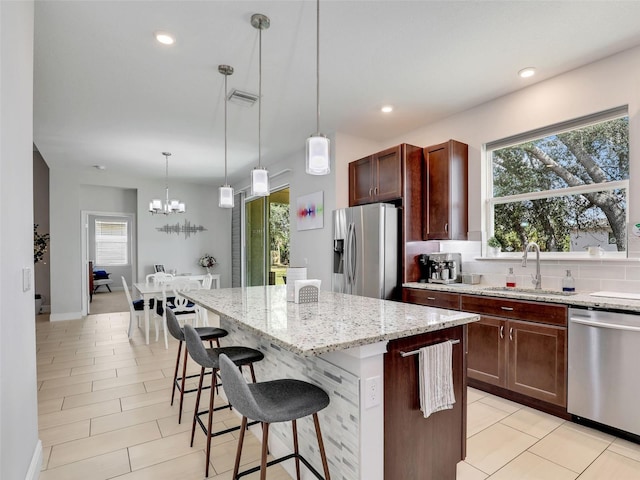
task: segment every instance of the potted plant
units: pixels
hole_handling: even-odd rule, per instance
[[[213,256],[208,254],[204,254],[199,260],[199,265],[205,268],[209,274],[210,268],[212,268],[217,264],[217,260]]]
[[[49,239],[50,237],[48,233],[43,234],[39,234],[37,230],[39,224],[34,224],[34,265],[42,261],[47,250]],[[35,295],[35,310],[36,314],[39,314],[43,301],[42,295],[37,293]]]
[[[487,255],[491,257],[499,256],[498,255],[501,250],[502,246],[500,242],[495,236],[492,236],[488,239],[487,244]]]

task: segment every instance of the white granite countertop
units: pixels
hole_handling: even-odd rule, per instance
[[[438,284],[411,282],[403,284],[403,287],[466,294],[517,299],[561,304],[578,307],[588,307],[611,310],[616,310],[633,313],[640,313],[640,300],[602,296],[592,296],[590,292],[579,292],[574,295],[564,295],[560,292],[555,293],[548,290],[543,290],[536,292],[531,289],[510,289],[490,290],[494,288],[502,288],[485,285],[455,284]]]
[[[281,286],[255,287],[192,291],[185,295],[189,299],[226,319],[233,320],[250,329],[256,334],[270,337],[274,343],[297,354],[308,356],[400,338],[453,327],[479,320],[479,316],[475,314],[357,296],[321,291],[318,303],[297,304],[286,301],[286,286]]]

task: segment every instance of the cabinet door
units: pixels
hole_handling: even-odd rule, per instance
[[[468,145],[450,139],[451,141],[425,148],[424,152],[425,164],[425,179],[426,191],[424,212],[424,230],[423,239],[428,240],[466,240],[468,227],[468,167],[467,163],[468,151]]]
[[[508,388],[513,391],[554,404],[565,407],[566,403],[567,354],[566,345],[566,328],[511,320],[508,323],[509,355]]]
[[[456,480],[456,464],[466,457],[466,385],[465,326],[460,326],[415,336],[390,341],[384,359],[384,480]],[[447,340],[459,340],[453,345],[452,358],[452,365],[455,402],[452,409],[438,411],[425,419],[420,409],[418,371],[419,362],[417,355],[402,357],[400,351],[410,351]]]
[[[373,155],[359,160],[349,163],[349,205],[353,206],[371,203],[373,199],[374,177],[375,173]]]
[[[450,207],[449,196],[450,187],[448,157],[448,149],[447,144],[442,144],[425,150],[427,195],[426,216],[425,220],[426,226],[426,239],[447,239],[449,235],[449,211]]]
[[[402,194],[402,150],[401,146],[397,146],[375,154],[376,176],[377,182],[374,183],[374,201],[383,201],[401,198]]]
[[[505,334],[506,330],[506,321],[496,317],[482,316],[479,321],[468,324],[468,356],[467,360],[468,370],[468,377],[490,384],[502,387],[507,387],[507,358]]]

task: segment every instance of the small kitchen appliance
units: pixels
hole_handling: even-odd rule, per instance
[[[461,253],[433,253],[428,255],[427,265],[428,283],[435,283],[446,284],[455,283],[462,283],[461,262]]]

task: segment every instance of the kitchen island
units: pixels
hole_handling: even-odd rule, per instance
[[[286,286],[270,286],[196,291],[187,294],[191,300],[220,316],[220,325],[231,333],[223,345],[238,344],[260,349],[265,355],[265,360],[256,364],[258,380],[288,377],[310,381],[324,388],[331,396],[331,405],[319,413],[332,479],[375,480],[405,478],[455,478],[455,459],[444,477],[440,472],[425,474],[411,466],[417,476],[409,477],[393,469],[420,462],[410,455],[436,460],[444,457],[438,453],[447,443],[458,442],[458,457],[464,456],[464,424],[466,419],[464,362],[465,340],[465,325],[479,319],[479,315],[329,292],[320,292],[318,303],[297,304],[286,301]],[[417,356],[402,358],[398,352],[449,339],[461,342],[454,346],[454,378],[457,402],[453,410],[436,413],[428,419],[422,418],[416,393]],[[320,464],[312,424],[301,421],[299,428],[301,452],[315,467]],[[274,425],[270,448],[275,457],[288,450],[292,444],[289,425]],[[418,422],[426,433],[414,435],[405,426]],[[454,415],[457,432],[438,419],[452,419]],[[410,445],[420,447],[412,455]]]

